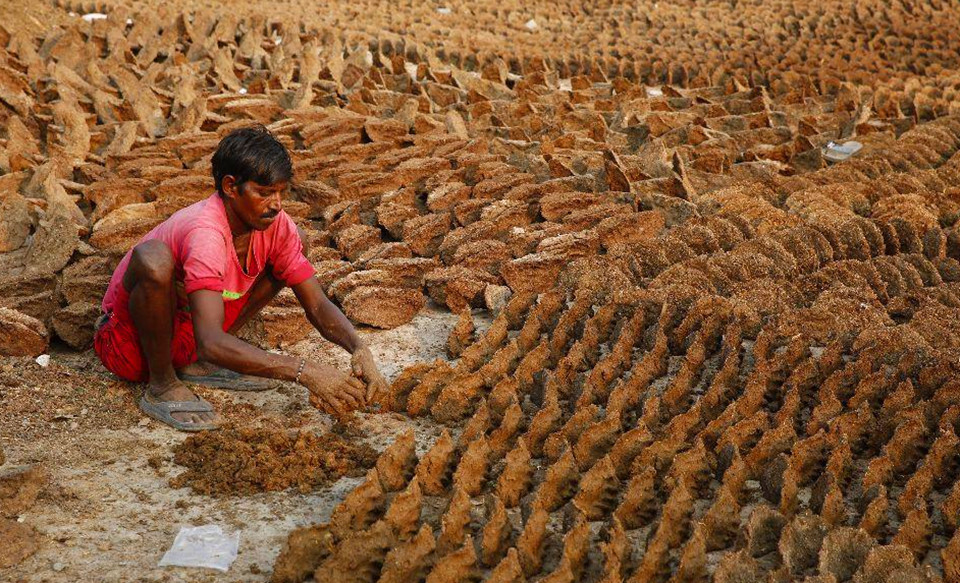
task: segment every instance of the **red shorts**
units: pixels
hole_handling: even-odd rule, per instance
[[[94,350],[107,369],[122,379],[133,382],[146,382],[149,377],[145,356],[140,344],[138,335],[129,312],[129,294],[121,284],[118,291],[114,310],[110,313],[107,321],[97,330],[94,340]],[[185,310],[177,310],[174,322],[173,337],[171,351],[173,367],[179,369],[197,360],[196,347],[191,314]],[[224,332],[233,324],[249,297],[245,295],[238,300],[224,302]]]

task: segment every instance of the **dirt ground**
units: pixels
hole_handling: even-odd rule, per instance
[[[172,448],[188,436],[139,415],[134,402],[134,388],[111,377],[91,351],[80,353],[55,350],[46,369],[28,359],[7,359],[0,377],[0,433],[8,464],[40,464],[52,478],[35,506],[18,518],[41,533],[40,551],[13,569],[0,570],[0,580],[32,582],[87,581],[266,581],[285,537],[293,527],[326,521],[333,507],[361,478],[342,478],[328,487],[301,495],[296,489],[245,496],[210,497],[193,494],[189,488],[172,489],[168,480],[185,470],[173,463]],[[331,428],[332,419],[309,406],[305,389],[286,384],[278,390],[251,394],[198,389],[228,421],[255,426],[311,429],[321,433]],[[408,325],[389,331],[361,330],[389,379],[411,362],[442,357],[446,338],[457,317],[444,310],[428,307]],[[241,530],[239,556],[227,574],[204,569],[161,568],[156,565],[182,526],[197,526],[216,523],[228,531]],[[389,413],[357,415],[356,423],[366,443],[379,451],[408,426],[415,429],[419,450],[424,450],[440,435],[436,424]],[[348,354],[314,334],[289,349],[290,353],[342,366],[348,364]]]

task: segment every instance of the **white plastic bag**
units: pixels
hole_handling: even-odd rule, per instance
[[[240,532],[225,534],[218,525],[206,525],[198,527],[182,527],[170,549],[166,552],[157,566],[202,567],[216,569],[222,572],[226,572],[237,557]]]
[[[841,144],[831,141],[823,147],[823,156],[828,160],[834,162],[840,162],[849,158],[862,149],[862,144],[856,141],[848,141]]]

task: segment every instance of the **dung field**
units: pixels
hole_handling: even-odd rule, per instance
[[[0,581],[495,582],[960,583],[960,26],[960,5],[939,0],[659,0],[655,1],[169,0],[5,0],[0,7],[0,465]],[[266,125],[290,150],[296,176],[283,207],[310,239],[309,257],[327,294],[359,328],[392,385],[383,403],[338,423],[310,405],[305,388],[286,383],[266,393],[244,394],[192,387],[214,404],[227,425],[218,432],[190,437],[140,416],[134,387],[108,374],[90,347],[103,293],[122,254],[172,213],[212,194],[211,155],[228,131],[256,123]],[[239,334],[259,346],[347,367],[348,356],[315,333],[287,290]],[[240,554],[227,573],[156,565],[181,527],[206,524],[240,532]]]

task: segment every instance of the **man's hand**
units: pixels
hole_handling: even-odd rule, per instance
[[[364,404],[365,394],[365,388],[363,382],[348,374],[333,367],[309,363],[301,376],[301,383],[308,388],[319,405],[324,411],[339,418],[352,410],[362,408]]]
[[[366,383],[365,403],[369,404],[383,398],[387,390],[387,382],[379,371],[372,354],[360,338],[347,317],[326,297],[322,287],[316,277],[310,277],[292,288],[298,300],[303,307],[306,317],[325,338],[352,353],[351,366],[354,375]]]
[[[379,401],[387,391],[387,381],[380,372],[377,366],[371,351],[367,346],[363,345],[352,354],[351,364],[354,374],[365,381],[367,385],[365,400],[367,404]]]

